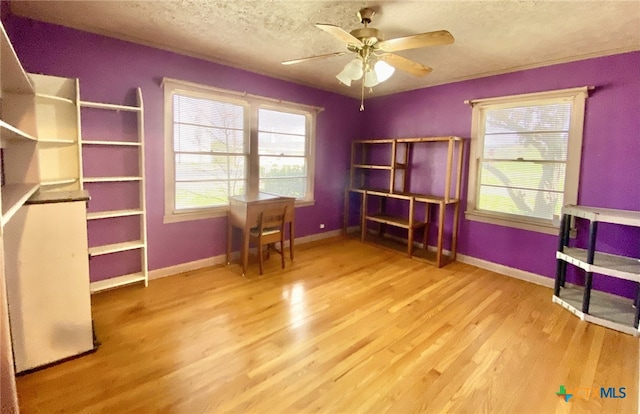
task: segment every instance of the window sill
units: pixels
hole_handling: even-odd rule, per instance
[[[163,224],[175,223],[180,222],[188,221],[209,219],[213,218],[226,217],[228,209],[225,207],[220,209],[212,210],[196,211],[180,213],[165,214],[163,217]]]
[[[182,213],[166,214],[163,217],[163,224],[167,224],[188,221],[209,219],[213,218],[226,217],[227,215],[228,208],[224,207],[213,210],[209,210],[186,212]],[[295,208],[315,205],[315,200],[305,201],[307,200],[300,200],[295,202]]]
[[[520,229],[557,236],[559,233],[559,222],[557,225],[547,221],[540,221],[535,219],[519,218],[514,218],[503,216],[498,216],[478,211],[465,211],[465,217],[467,220],[474,221]]]

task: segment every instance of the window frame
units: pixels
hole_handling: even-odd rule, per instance
[[[314,193],[315,149],[315,141],[316,117],[307,111],[298,108],[278,106],[267,103],[260,103],[257,108],[257,112],[261,109],[288,113],[305,116],[305,129],[306,133],[304,158],[306,159],[307,173],[306,193],[305,197],[296,199],[296,206],[307,205],[312,205],[314,202]],[[258,124],[259,117],[255,117],[256,121],[256,156],[258,163],[261,155],[257,147],[259,131]],[[257,177],[258,183],[255,188],[259,188],[259,182],[260,178],[258,169]]]
[[[163,223],[169,223],[226,216],[228,205],[222,206],[176,210],[175,205],[175,157],[173,132],[174,128],[173,109],[173,96],[177,94],[187,96],[229,103],[243,106],[245,110],[244,124],[246,183],[247,192],[259,192],[259,159],[260,155],[258,151],[258,115],[260,108],[283,112],[304,115],[306,122],[305,156],[307,163],[307,178],[306,193],[304,197],[296,199],[295,206],[300,207],[314,204],[315,142],[317,113],[323,110],[322,108],[222,89],[190,82],[167,78],[163,78],[162,85],[164,92],[164,147],[165,151],[164,162],[164,191],[165,205]]]
[[[552,220],[530,217],[479,209],[477,205],[480,190],[479,171],[481,167],[481,155],[484,149],[485,112],[491,110],[554,103],[564,103],[568,102],[572,103],[568,140],[564,187],[563,205],[572,204],[577,204],[580,173],[580,168],[584,123],[586,101],[590,87],[583,87],[482,99],[467,101],[472,107],[472,119],[467,196],[467,207],[465,213],[465,218],[472,221],[476,221],[532,231],[557,235],[559,228],[559,217],[555,216]]]

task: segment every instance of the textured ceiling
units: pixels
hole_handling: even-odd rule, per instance
[[[359,82],[350,88],[339,84],[335,76],[353,56],[347,55],[289,66],[280,65],[280,61],[345,50],[345,46],[330,35],[316,28],[314,23],[331,23],[348,31],[362,26],[356,18],[357,11],[365,6],[374,8],[377,12],[371,25],[383,31],[387,39],[442,29],[450,31],[455,38],[455,44],[398,52],[398,54],[433,68],[432,74],[419,78],[398,71],[387,81],[374,88],[373,95],[382,95],[456,81],[579,59],[640,49],[640,0],[626,1],[562,1],[558,0],[448,1],[312,1],[276,0],[250,1],[234,0],[126,1],[21,1],[10,1],[11,11],[18,15],[153,46],[356,97],[360,94]]]

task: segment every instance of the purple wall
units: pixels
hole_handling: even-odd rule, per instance
[[[297,208],[296,235],[300,237],[320,232],[319,223],[325,223],[325,232],[341,228],[343,203],[342,196],[349,161],[350,141],[359,135],[359,123],[354,121],[362,118],[356,100],[338,95],[177,54],[114,39],[9,15],[4,17],[3,22],[19,57],[27,71],[80,79],[81,99],[91,101],[135,105],[134,87],[142,87],[145,109],[146,194],[148,215],[149,268],[156,269],[222,254],[225,250],[226,219],[222,218],[167,224],[162,223],[164,211],[164,169],[163,92],[160,83],[163,76],[325,108],[317,117],[316,152],[315,206]],[[128,272],[127,258],[116,263],[123,269],[114,269],[114,260],[92,260],[92,274],[99,274],[96,280],[106,277],[109,271]],[[84,167],[98,171],[110,167],[110,160],[90,150],[84,152]],[[90,244],[103,243],[105,237],[126,238],[128,234],[113,234],[104,228],[104,223],[96,223],[91,230]],[[83,134],[99,131],[98,121],[86,120],[83,113]],[[96,210],[102,192],[104,187],[93,190],[94,200],[89,209]],[[120,201],[109,196],[104,198],[104,203]],[[135,190],[121,193],[135,194]]]
[[[640,51],[606,57],[598,58],[444,85],[369,100],[367,107],[367,120],[363,136],[377,138],[448,135],[470,137],[471,123],[471,109],[463,100],[527,93],[589,85],[596,87],[587,101],[579,194],[579,203],[583,205],[633,210],[640,210],[640,71]],[[555,275],[555,253],[558,237],[466,220],[462,216],[459,238],[459,253],[550,277]],[[598,249],[604,251],[640,257],[640,230],[601,225]],[[600,276],[594,279],[594,288],[631,297],[635,292],[634,284],[621,280]],[[466,199],[467,168],[463,175],[463,199]],[[578,241],[585,241],[586,231],[583,227],[579,232]]]
[[[142,87],[145,103],[147,197],[150,269],[156,269],[221,254],[224,250],[225,218],[169,224],[162,224],[164,201],[162,97],[161,77],[169,77],[296,102],[325,107],[318,118],[316,149],[316,205],[297,209],[297,236],[319,233],[319,223],[326,223],[325,231],[339,229],[341,224],[343,188],[346,180],[351,140],[355,138],[387,138],[444,135],[470,136],[471,110],[463,101],[469,99],[542,91],[588,85],[597,86],[587,103],[579,203],[586,205],[635,210],[640,210],[640,83],[640,52],[635,52],[466,81],[368,100],[366,112],[359,113],[356,100],[240,70],[122,41],[8,15],[2,18],[17,52],[27,71],[80,78],[82,100],[133,104],[133,87]],[[459,253],[550,277],[554,275],[557,237],[465,220],[462,216],[459,238]],[[640,231],[603,226],[599,246],[602,250],[640,257]],[[635,290],[631,283],[599,276],[594,283],[595,288],[631,297]],[[106,160],[87,154],[86,162],[100,169]],[[464,170],[462,199],[466,199],[467,170]],[[421,186],[419,178],[412,178],[412,186]],[[578,240],[585,238],[585,230],[581,229]],[[419,163],[421,155],[416,151],[415,161]]]

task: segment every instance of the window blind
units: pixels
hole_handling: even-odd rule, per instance
[[[485,109],[483,131],[483,151],[480,157],[480,170],[478,207],[483,210],[552,220],[553,216],[559,214],[563,203],[564,184],[565,180],[570,122],[572,108],[570,102],[550,103],[494,109]]]
[[[246,185],[246,170],[247,154],[244,127],[244,107],[236,104],[175,94],[173,98],[173,121],[175,172],[175,210],[194,209],[226,205],[230,195],[244,194]]]

